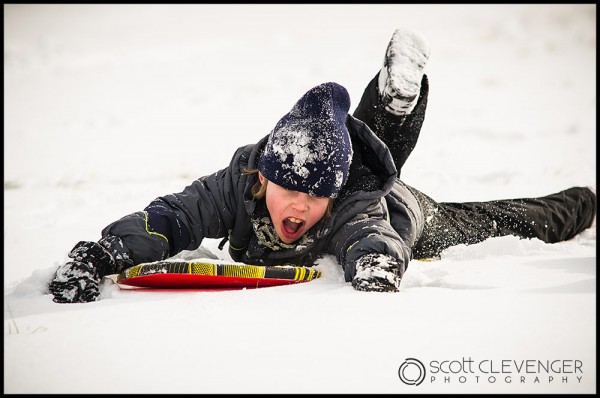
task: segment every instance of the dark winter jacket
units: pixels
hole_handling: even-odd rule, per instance
[[[268,136],[256,143],[239,148],[235,153],[228,167],[208,176],[199,178],[181,192],[158,198],[142,211],[128,215],[106,227],[102,232],[103,237],[114,235],[120,237],[126,247],[114,248],[129,255],[135,264],[165,259],[185,250],[195,250],[205,238],[229,238],[229,253],[234,260],[250,264],[274,265],[287,264],[310,266],[323,254],[333,254],[344,268],[346,281],[351,281],[355,273],[355,261],[366,253],[383,253],[396,258],[405,268],[412,257],[411,248],[423,229],[423,217],[416,199],[408,187],[396,178],[396,168],[388,149],[366,124],[348,114],[347,126],[351,136],[354,154],[347,183],[334,203],[332,217],[325,217],[315,225],[298,241],[290,247],[270,248],[261,243],[257,233],[256,220],[269,216],[264,200],[253,200],[250,190],[257,178],[257,174],[248,174],[244,171],[255,169]]]

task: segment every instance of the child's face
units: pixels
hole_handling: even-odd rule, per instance
[[[279,237],[283,242],[288,244],[297,240],[323,217],[326,213],[330,198],[317,197],[309,195],[303,192],[288,190],[270,181],[267,186],[266,195],[266,204],[276,231]],[[259,172],[259,177],[262,183],[265,179]]]

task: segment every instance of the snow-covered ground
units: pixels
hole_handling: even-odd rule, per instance
[[[43,291],[50,276],[78,240],[97,240],[106,224],[143,207],[159,195],[179,191],[196,178],[226,166],[237,147],[260,140],[307,89],[326,81],[337,81],[349,90],[355,108],[366,84],[379,69],[388,40],[396,27],[416,28],[428,37],[433,51],[426,69],[431,85],[427,116],[418,145],[403,170],[403,179],[439,201],[468,201],[544,195],[573,186],[596,186],[596,5],[227,5],[4,5],[4,393],[421,393],[596,393],[596,224],[569,242],[552,244],[506,237],[446,250],[439,262],[411,262],[398,294],[360,293],[344,282],[340,267],[329,257],[320,262],[321,279],[291,286],[224,292],[131,292],[106,282],[98,303],[58,305]],[[204,245],[227,260],[217,241],[206,240]],[[422,374],[426,377],[420,385],[409,385]]]

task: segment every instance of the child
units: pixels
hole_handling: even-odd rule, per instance
[[[350,98],[345,88],[333,82],[318,85],[304,94],[289,112],[278,121],[271,133],[257,143],[239,148],[228,167],[197,180],[180,192],[155,199],[144,210],[125,216],[104,228],[99,242],[80,241],[68,255],[72,260],[58,268],[49,286],[55,302],[86,302],[98,299],[101,278],[137,264],[165,259],[185,250],[196,250],[205,238],[224,238],[229,241],[229,252],[234,261],[265,265],[291,264],[309,266],[324,254],[334,254],[344,270],[345,280],[359,291],[396,291],[410,260],[437,256],[442,250],[453,245],[477,243],[491,237],[513,235],[523,238],[537,238],[549,243],[568,240],[592,225],[596,212],[596,194],[587,188],[576,187],[543,197],[464,203],[439,203],[399,179],[402,166],[415,146],[425,114],[429,82],[423,70],[429,55],[429,45],[419,33],[400,29],[395,31],[387,48],[383,67],[368,85],[354,114],[349,116]]]

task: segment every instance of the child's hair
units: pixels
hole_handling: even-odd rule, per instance
[[[268,180],[265,176],[263,185],[258,178],[256,182],[255,182],[251,189],[251,193],[254,199],[257,200],[263,199],[265,198],[268,182]],[[328,218],[332,216],[332,211],[334,202],[334,198],[329,198],[328,205],[324,216]],[[244,169],[243,174],[247,175],[256,174],[260,171],[257,169]]]

